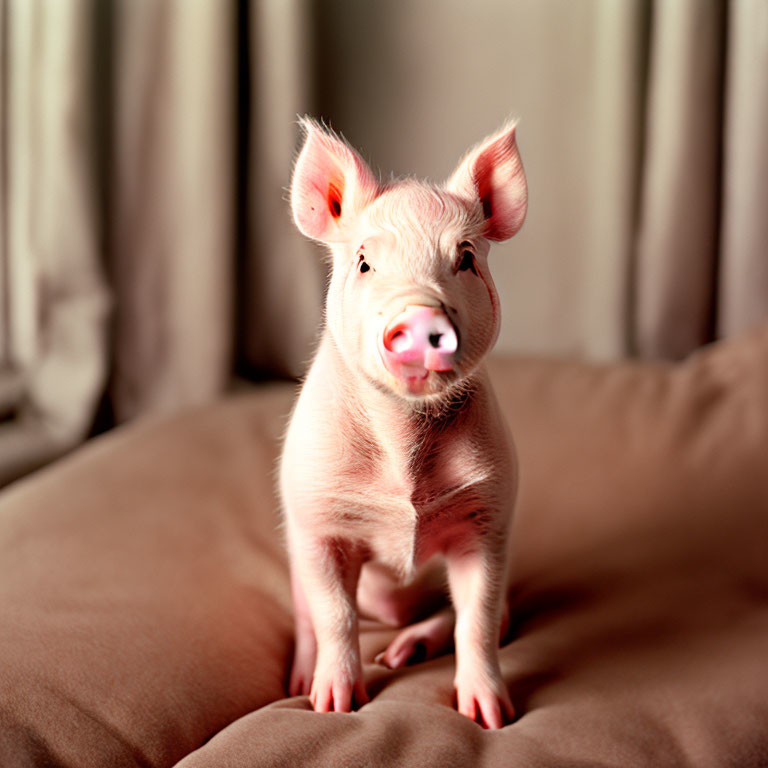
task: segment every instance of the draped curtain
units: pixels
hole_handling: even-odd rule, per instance
[[[727,337],[764,319],[768,313],[768,136],[768,4],[759,0],[738,0],[728,3],[683,0],[653,3],[644,159],[639,178],[642,202],[637,237],[636,321],[633,328],[634,350],[645,356],[677,358],[714,337]]]
[[[294,232],[285,198],[298,136],[295,116],[307,112],[325,117],[383,171],[445,179],[464,151],[511,115],[520,116],[519,140],[530,186],[530,216],[520,236],[494,248],[491,258],[505,313],[498,350],[612,360],[630,356],[676,359],[714,338],[729,336],[765,318],[768,308],[768,148],[768,4],[760,0],[543,0],[442,0],[66,0],[0,0],[0,483],[63,452],[90,433],[99,410],[101,423],[115,423],[200,402],[220,394],[235,377],[298,376],[305,368],[321,318],[325,271],[321,251]]]
[[[91,99],[90,78],[93,71],[92,47],[88,43],[93,18],[82,2],[50,3],[5,0],[0,5],[0,228],[0,407],[0,483],[60,454],[88,430],[106,373],[108,357],[106,323],[109,298],[99,259],[103,214],[97,191],[92,111],[83,108]]]

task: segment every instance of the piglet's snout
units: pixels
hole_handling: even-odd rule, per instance
[[[417,305],[408,305],[405,310],[391,321],[383,332],[382,353],[386,366],[394,375],[399,376],[414,368],[420,368],[427,371],[449,371],[453,369],[454,357],[458,347],[458,338],[455,328],[443,310],[432,307]]]

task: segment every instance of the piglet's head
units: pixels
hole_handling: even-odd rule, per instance
[[[290,191],[294,221],[302,233],[327,245],[334,261],[326,305],[326,319],[331,337],[348,368],[377,386],[409,399],[440,398],[470,375],[495,342],[500,328],[499,300],[487,264],[490,242],[511,238],[522,225],[527,209],[527,184],[515,140],[515,124],[509,124],[471,150],[443,186],[406,178],[381,185],[361,156],[337,136],[312,120],[301,121],[306,137],[295,168]]]

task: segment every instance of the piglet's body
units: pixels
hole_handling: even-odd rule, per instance
[[[358,609],[389,623],[405,624],[423,611],[432,593],[420,586],[435,560],[443,562],[456,615],[446,610],[404,629],[381,658],[391,667],[401,666],[418,654],[430,656],[442,651],[455,635],[457,662],[455,684],[459,711],[495,729],[514,714],[498,665],[498,644],[506,577],[507,540],[516,490],[514,450],[482,364],[499,331],[498,299],[487,267],[488,241],[510,238],[522,223],[526,208],[525,180],[511,124],[470,152],[444,187],[407,179],[380,186],[362,159],[334,135],[309,120],[304,122],[307,137],[295,170],[291,192],[294,217],[301,232],[328,245],[334,258],[323,336],[293,414],[284,447],[280,474],[296,616],[296,648],[290,684],[290,694],[309,693],[316,711],[346,711],[367,701],[361,666],[357,625]]]

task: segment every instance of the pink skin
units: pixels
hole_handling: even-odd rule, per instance
[[[358,638],[358,610],[399,626],[409,622],[441,592],[432,577],[436,563],[447,576],[453,606],[404,629],[379,658],[391,668],[440,653],[454,641],[457,659],[455,681],[458,710],[488,728],[499,728],[515,714],[497,662],[507,567],[507,542],[517,485],[517,468],[512,444],[482,364],[499,331],[498,299],[487,264],[489,241],[509,238],[521,227],[526,211],[525,178],[515,142],[515,125],[509,125],[470,151],[443,187],[409,179],[380,185],[358,154],[326,129],[306,119],[306,139],[294,173],[290,200],[298,229],[328,246],[334,259],[323,336],[292,416],[281,460],[280,485],[286,524],[296,621],[296,645],[289,686],[290,695],[308,694],[316,712],[346,712],[367,702]]]

